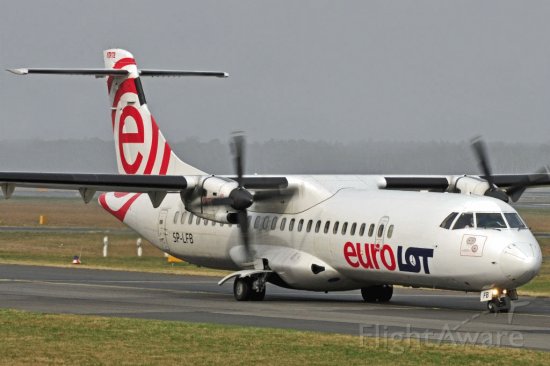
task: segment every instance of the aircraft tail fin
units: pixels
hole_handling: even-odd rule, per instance
[[[118,168],[120,174],[169,175],[201,175],[206,173],[181,161],[175,154],[163,135],[148,108],[142,86],[139,72],[133,55],[127,51],[119,49],[108,49],[104,53],[105,68],[109,70],[126,70],[128,75],[107,75],[107,85],[111,109],[111,116]]]

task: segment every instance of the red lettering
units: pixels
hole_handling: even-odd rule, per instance
[[[124,144],[137,143],[144,144],[144,129],[142,117],[137,109],[130,106],[124,108],[120,119],[118,135],[119,139],[118,144],[120,159],[125,172],[128,174],[135,174],[141,165],[143,158],[142,154],[138,152],[135,160],[132,164],[128,162],[124,151]],[[127,117],[133,117],[137,127],[137,132],[131,133],[123,131],[125,123]]]
[[[379,265],[377,261],[376,256],[379,252],[380,250],[380,245],[378,244],[370,244],[371,257],[374,264],[375,269],[379,269]]]
[[[366,268],[367,269],[371,269],[373,268],[369,250],[368,244],[365,244],[365,261],[363,261],[363,256],[361,252],[361,244],[357,242],[356,246],[357,256],[362,267]]]
[[[396,269],[396,260],[392,249],[388,244],[384,244],[380,252],[380,255],[382,263],[388,270],[393,271]],[[389,258],[389,263],[388,260],[388,256]]]
[[[354,262],[353,263],[352,258],[357,258],[357,254],[354,246],[351,242],[347,242],[344,246],[344,257],[349,265],[355,268],[359,267],[359,263],[358,262]]]

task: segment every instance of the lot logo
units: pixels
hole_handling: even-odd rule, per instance
[[[367,269],[379,270],[383,268],[390,271],[394,271],[397,269],[402,272],[423,273],[430,274],[428,258],[433,258],[433,249],[412,247],[404,249],[402,245],[397,247],[397,255],[395,255],[393,248],[387,244],[366,244],[346,242],[343,248],[343,254],[346,261],[351,267],[356,268],[361,267]]]

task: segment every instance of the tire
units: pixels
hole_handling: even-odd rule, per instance
[[[511,300],[508,296],[504,296],[506,297],[501,298],[500,303],[500,311],[504,313],[508,313],[511,308]]]
[[[369,303],[382,302],[389,302],[393,294],[393,285],[376,285],[372,286],[361,288],[361,293],[364,301]]]
[[[487,302],[487,309],[488,309],[490,313],[495,313],[499,312],[499,301],[500,300],[494,299]]]
[[[378,298],[377,290],[376,290],[375,286],[370,286],[372,287],[367,287],[361,288],[361,294],[363,298],[364,302],[371,303],[377,302]]]
[[[379,298],[379,302],[388,302],[391,300],[393,293],[393,286],[391,285],[382,285],[381,288],[381,294]]]
[[[250,299],[252,290],[250,278],[246,277],[244,278],[240,278],[240,277],[235,279],[234,284],[234,296],[237,301],[247,301]]]

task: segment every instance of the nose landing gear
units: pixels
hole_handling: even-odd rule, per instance
[[[487,309],[492,313],[508,313],[511,309],[511,301],[519,299],[518,298],[516,289],[509,290],[505,290],[494,289],[482,292],[482,298],[490,296],[490,300],[487,301]]]

